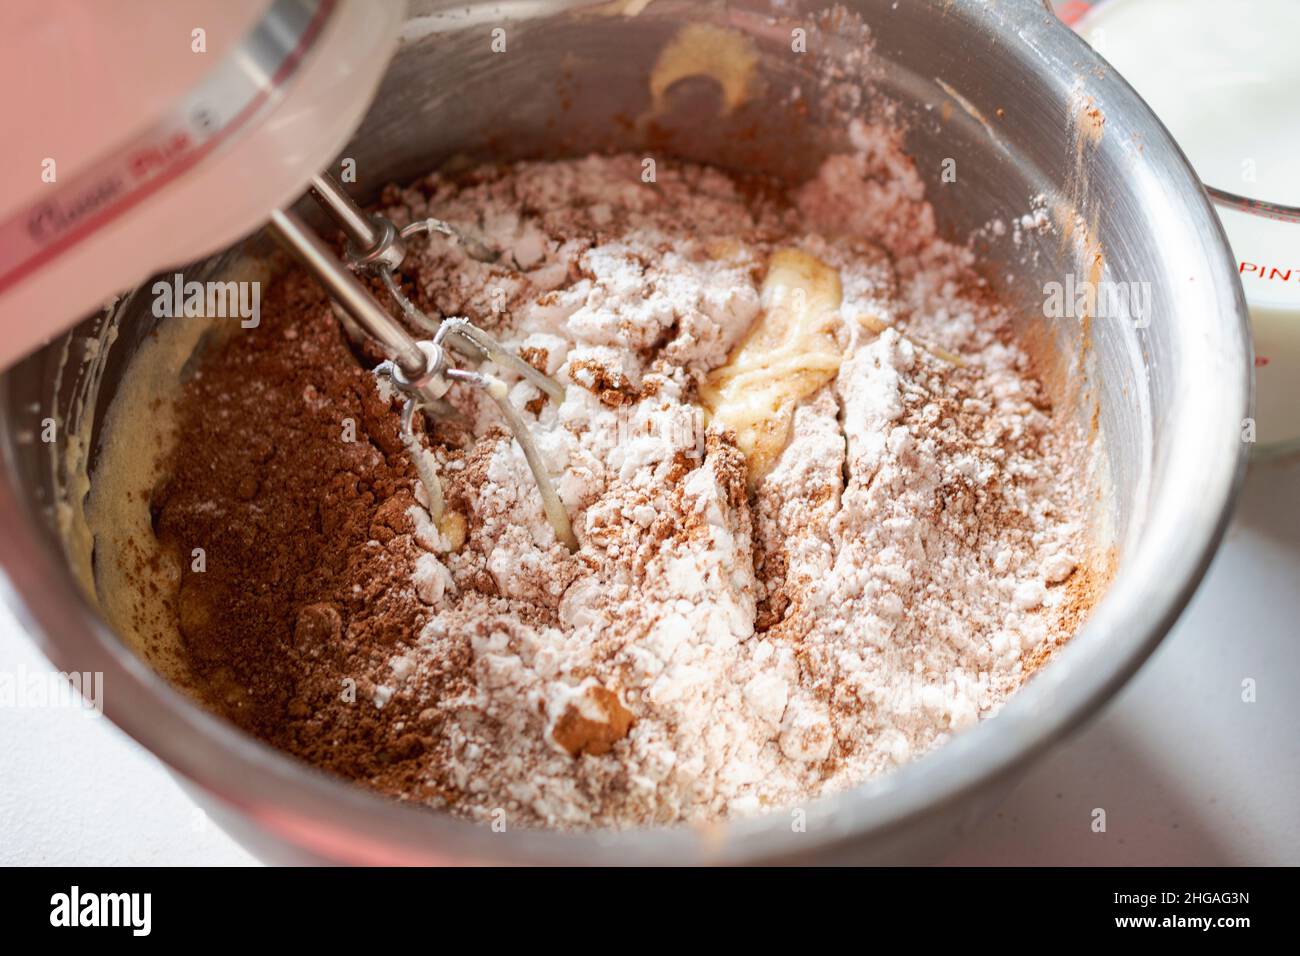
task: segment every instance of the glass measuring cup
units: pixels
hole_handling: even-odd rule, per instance
[[[1300,32],[1300,5],[1290,0],[1240,0],[1229,5],[1216,0],[1067,0],[1053,4],[1056,13],[1123,74],[1181,143],[1216,206],[1235,255],[1254,328],[1256,389],[1255,452],[1268,455],[1300,450],[1300,119],[1294,115],[1294,91],[1300,88],[1300,62],[1293,40]]]

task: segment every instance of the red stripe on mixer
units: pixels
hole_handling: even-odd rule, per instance
[[[203,94],[236,80],[243,69],[229,56],[220,69],[170,115],[58,191],[52,199],[37,201],[0,225],[0,294],[12,287],[44,265],[115,220],[204,159],[248,122],[252,116],[274,99],[289,76],[296,70],[336,5],[336,0],[318,0],[315,11],[300,31],[294,46],[275,65],[270,79],[241,102],[235,97],[236,114],[215,131],[206,129]],[[252,35],[263,29],[277,8],[303,5],[296,1],[278,0]]]

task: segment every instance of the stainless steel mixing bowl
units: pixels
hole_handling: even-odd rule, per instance
[[[1104,704],[1160,641],[1192,594],[1222,533],[1244,465],[1241,422],[1249,413],[1251,358],[1244,303],[1220,225],[1186,159],[1135,93],[1036,0],[862,0],[845,4],[873,29],[874,53],[867,64],[881,93],[894,100],[945,230],[960,237],[982,228],[977,246],[996,285],[1023,307],[1025,330],[1053,343],[1064,369],[1076,369],[1078,414],[1096,417],[1112,487],[1108,511],[1119,559],[1113,585],[1078,636],[997,715],[899,771],[806,807],[802,830],[785,812],[720,827],[587,834],[503,832],[374,797],[274,752],[190,703],[123,647],[81,595],[68,569],[51,504],[54,475],[50,449],[29,438],[48,414],[68,415],[73,375],[56,378],[66,342],[53,343],[6,375],[1,386],[4,463],[0,486],[0,545],[5,595],[60,670],[103,671],[107,715],[187,780],[198,800],[266,857],[377,862],[539,861],[597,863],[811,860],[912,861],[930,858],[990,808],[1028,763]],[[852,66],[862,41],[850,31],[808,33],[808,56],[791,53],[791,29],[810,26],[816,2],[654,2],[634,17],[576,2],[423,2],[373,109],[346,155],[356,158],[363,191],[413,177],[451,157],[546,156],[622,148],[669,160],[674,155],[801,178],[844,137],[843,117],[828,101],[845,92],[818,81],[817,62]],[[676,91],[672,118],[646,142],[634,120],[649,104],[646,78],[658,52],[683,20],[704,20],[749,33],[762,54],[763,92],[728,116],[707,82],[687,81]],[[1090,269],[1064,235],[986,228],[1024,214],[1039,194],[1077,208],[1101,243],[1106,280],[1150,282],[1153,306],[1148,327],[1113,319],[1043,319],[1044,283]],[[125,361],[155,320],[133,305],[108,363],[100,392],[111,397]],[[1105,127],[1081,129],[1082,108],[1099,110]],[[506,28],[507,53],[492,53],[494,27]],[[957,182],[943,183],[944,160],[956,160]],[[88,327],[71,333],[73,351]]]

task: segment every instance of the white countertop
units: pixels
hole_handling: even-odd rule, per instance
[[[1179,624],[1144,668],[1099,717],[1039,763],[999,810],[951,853],[949,862],[964,864],[1300,864],[1300,463],[1299,459],[1252,466],[1243,502],[1208,576]],[[0,708],[0,864],[250,864],[256,861],[205,817],[153,757],[107,722],[72,710]],[[0,674],[49,668],[6,609],[0,608]],[[1091,832],[1092,810],[1106,808],[1107,833]],[[1256,702],[1242,701],[1242,681],[1255,680]]]

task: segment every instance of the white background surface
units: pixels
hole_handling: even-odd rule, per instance
[[[1015,793],[947,858],[960,864],[1300,864],[1300,460],[1252,466],[1242,506],[1207,578],[1183,618],[1150,661],[1098,718],[1034,767]],[[255,860],[207,820],[154,758],[106,721],[69,710],[0,708],[0,864],[250,864]],[[0,673],[49,668],[7,611],[0,607]],[[1091,832],[1092,810],[1106,809],[1107,833]],[[1256,680],[1257,701],[1242,702],[1242,680]]]

